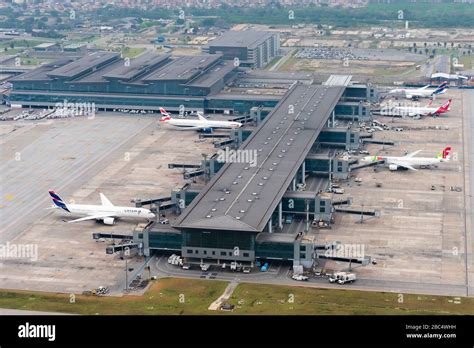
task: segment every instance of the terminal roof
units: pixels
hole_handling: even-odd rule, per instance
[[[159,65],[164,63],[169,60],[170,56],[169,54],[157,55],[152,52],[148,52],[130,60],[131,61],[123,61],[122,65],[104,74],[104,78],[109,79],[117,79],[127,81],[133,79],[151,69]]]
[[[338,101],[344,91],[344,87],[336,87],[309,85],[295,85],[285,96],[239,149],[240,158],[235,158],[232,163],[226,163],[179,217],[174,225],[179,228],[194,228],[261,232],[286,191]]]
[[[153,73],[147,76],[142,80],[146,81],[182,80],[186,81],[193,78],[212,65],[221,58],[221,55],[214,55],[186,56],[180,57],[167,64]]]
[[[60,67],[47,74],[52,77],[63,78],[69,78],[67,79],[75,78],[93,68],[115,58],[119,57],[119,53],[108,52],[102,51],[98,51],[84,56],[70,63]]]
[[[209,43],[209,46],[226,47],[247,47],[253,49],[273,35],[273,33],[269,31],[261,31],[249,30],[241,31],[231,30],[226,32]]]

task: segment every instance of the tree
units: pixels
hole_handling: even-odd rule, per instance
[[[215,18],[205,18],[201,23],[202,26],[206,27],[210,27],[215,26],[215,22],[216,22]]]

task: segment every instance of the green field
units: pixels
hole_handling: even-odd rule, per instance
[[[52,59],[33,58],[31,57],[21,57],[21,65],[39,65],[43,63],[47,63],[52,61]]]
[[[236,289],[229,302],[237,306],[234,312],[242,314],[319,315],[385,315],[414,314],[419,315],[424,314],[428,315],[433,314],[441,315],[448,314],[474,314],[474,298],[461,298],[459,304],[454,303],[453,297],[424,295],[412,295],[404,294],[402,299],[397,293],[371,292],[351,290],[323,289],[255,284],[241,284]]]
[[[465,55],[459,57],[459,62],[460,64],[464,64],[464,69],[467,70],[474,68],[474,55]]]
[[[237,306],[232,314],[305,315],[356,315],[385,314],[389,315],[408,314],[432,314],[436,315],[449,314],[474,314],[474,298],[464,298],[457,299],[447,296],[415,295],[404,294],[402,299],[395,293],[371,292],[336,289],[322,289],[245,283],[239,285],[228,302]],[[165,278],[155,282],[143,296],[131,295],[120,297],[104,297],[76,295],[75,302],[71,303],[70,295],[24,291],[0,290],[0,308],[4,308],[94,315],[92,314],[111,315],[116,314],[189,315],[230,314],[222,311],[210,312],[208,306],[223,293],[227,283],[222,281],[196,280],[187,279]]]
[[[13,47],[14,48],[31,48],[38,45],[50,41],[42,40],[11,40],[0,43],[0,47],[2,50],[6,47],[11,48],[12,45]]]
[[[75,302],[71,304],[70,295],[23,291],[14,291],[4,290],[0,291],[0,308],[4,308],[80,314],[87,314],[92,315],[96,314],[107,315],[120,314],[127,315],[150,314],[160,315],[203,314],[208,313],[207,309],[212,302],[222,294],[227,284],[227,282],[198,280],[174,279],[162,279],[155,282],[143,296],[130,295],[121,297],[107,297],[75,295]]]
[[[124,58],[133,58],[139,55],[145,51],[146,50],[145,48],[141,48],[135,47],[134,48],[128,47],[124,47],[122,50],[122,54]]]

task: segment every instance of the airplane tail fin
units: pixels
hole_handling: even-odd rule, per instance
[[[70,212],[70,211],[64,202],[53,190],[49,190],[49,193],[55,206],[56,206],[68,212]]]
[[[207,120],[203,115],[201,112],[197,112],[197,117],[198,115],[199,120],[203,121],[207,121]]]
[[[441,83],[432,94],[435,95],[443,93],[448,86],[447,82],[446,81],[442,83]]]
[[[453,99],[449,99],[445,104],[441,106],[436,110],[435,114],[441,114],[450,111],[450,107],[452,100]]]
[[[441,107],[443,111],[450,111],[450,107],[452,102],[452,99],[450,99]]]
[[[164,122],[170,120],[171,118],[171,117],[167,111],[162,107],[159,108],[159,109],[162,116],[161,120],[160,121],[160,122]]]
[[[440,158],[447,161],[450,159],[450,155],[452,148],[449,146],[448,146],[441,152],[437,154],[436,158]]]
[[[102,193],[100,193],[101,202],[103,206],[113,207],[114,206],[108,198]]]

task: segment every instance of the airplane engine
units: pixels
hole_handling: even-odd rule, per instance
[[[202,133],[212,133],[213,131],[213,129],[211,128],[203,128],[202,131]]]
[[[396,171],[398,168],[398,166],[394,164],[390,164],[389,166],[389,170],[394,171]]]
[[[106,225],[114,225],[115,219],[113,218],[108,217],[103,219],[103,223]]]

